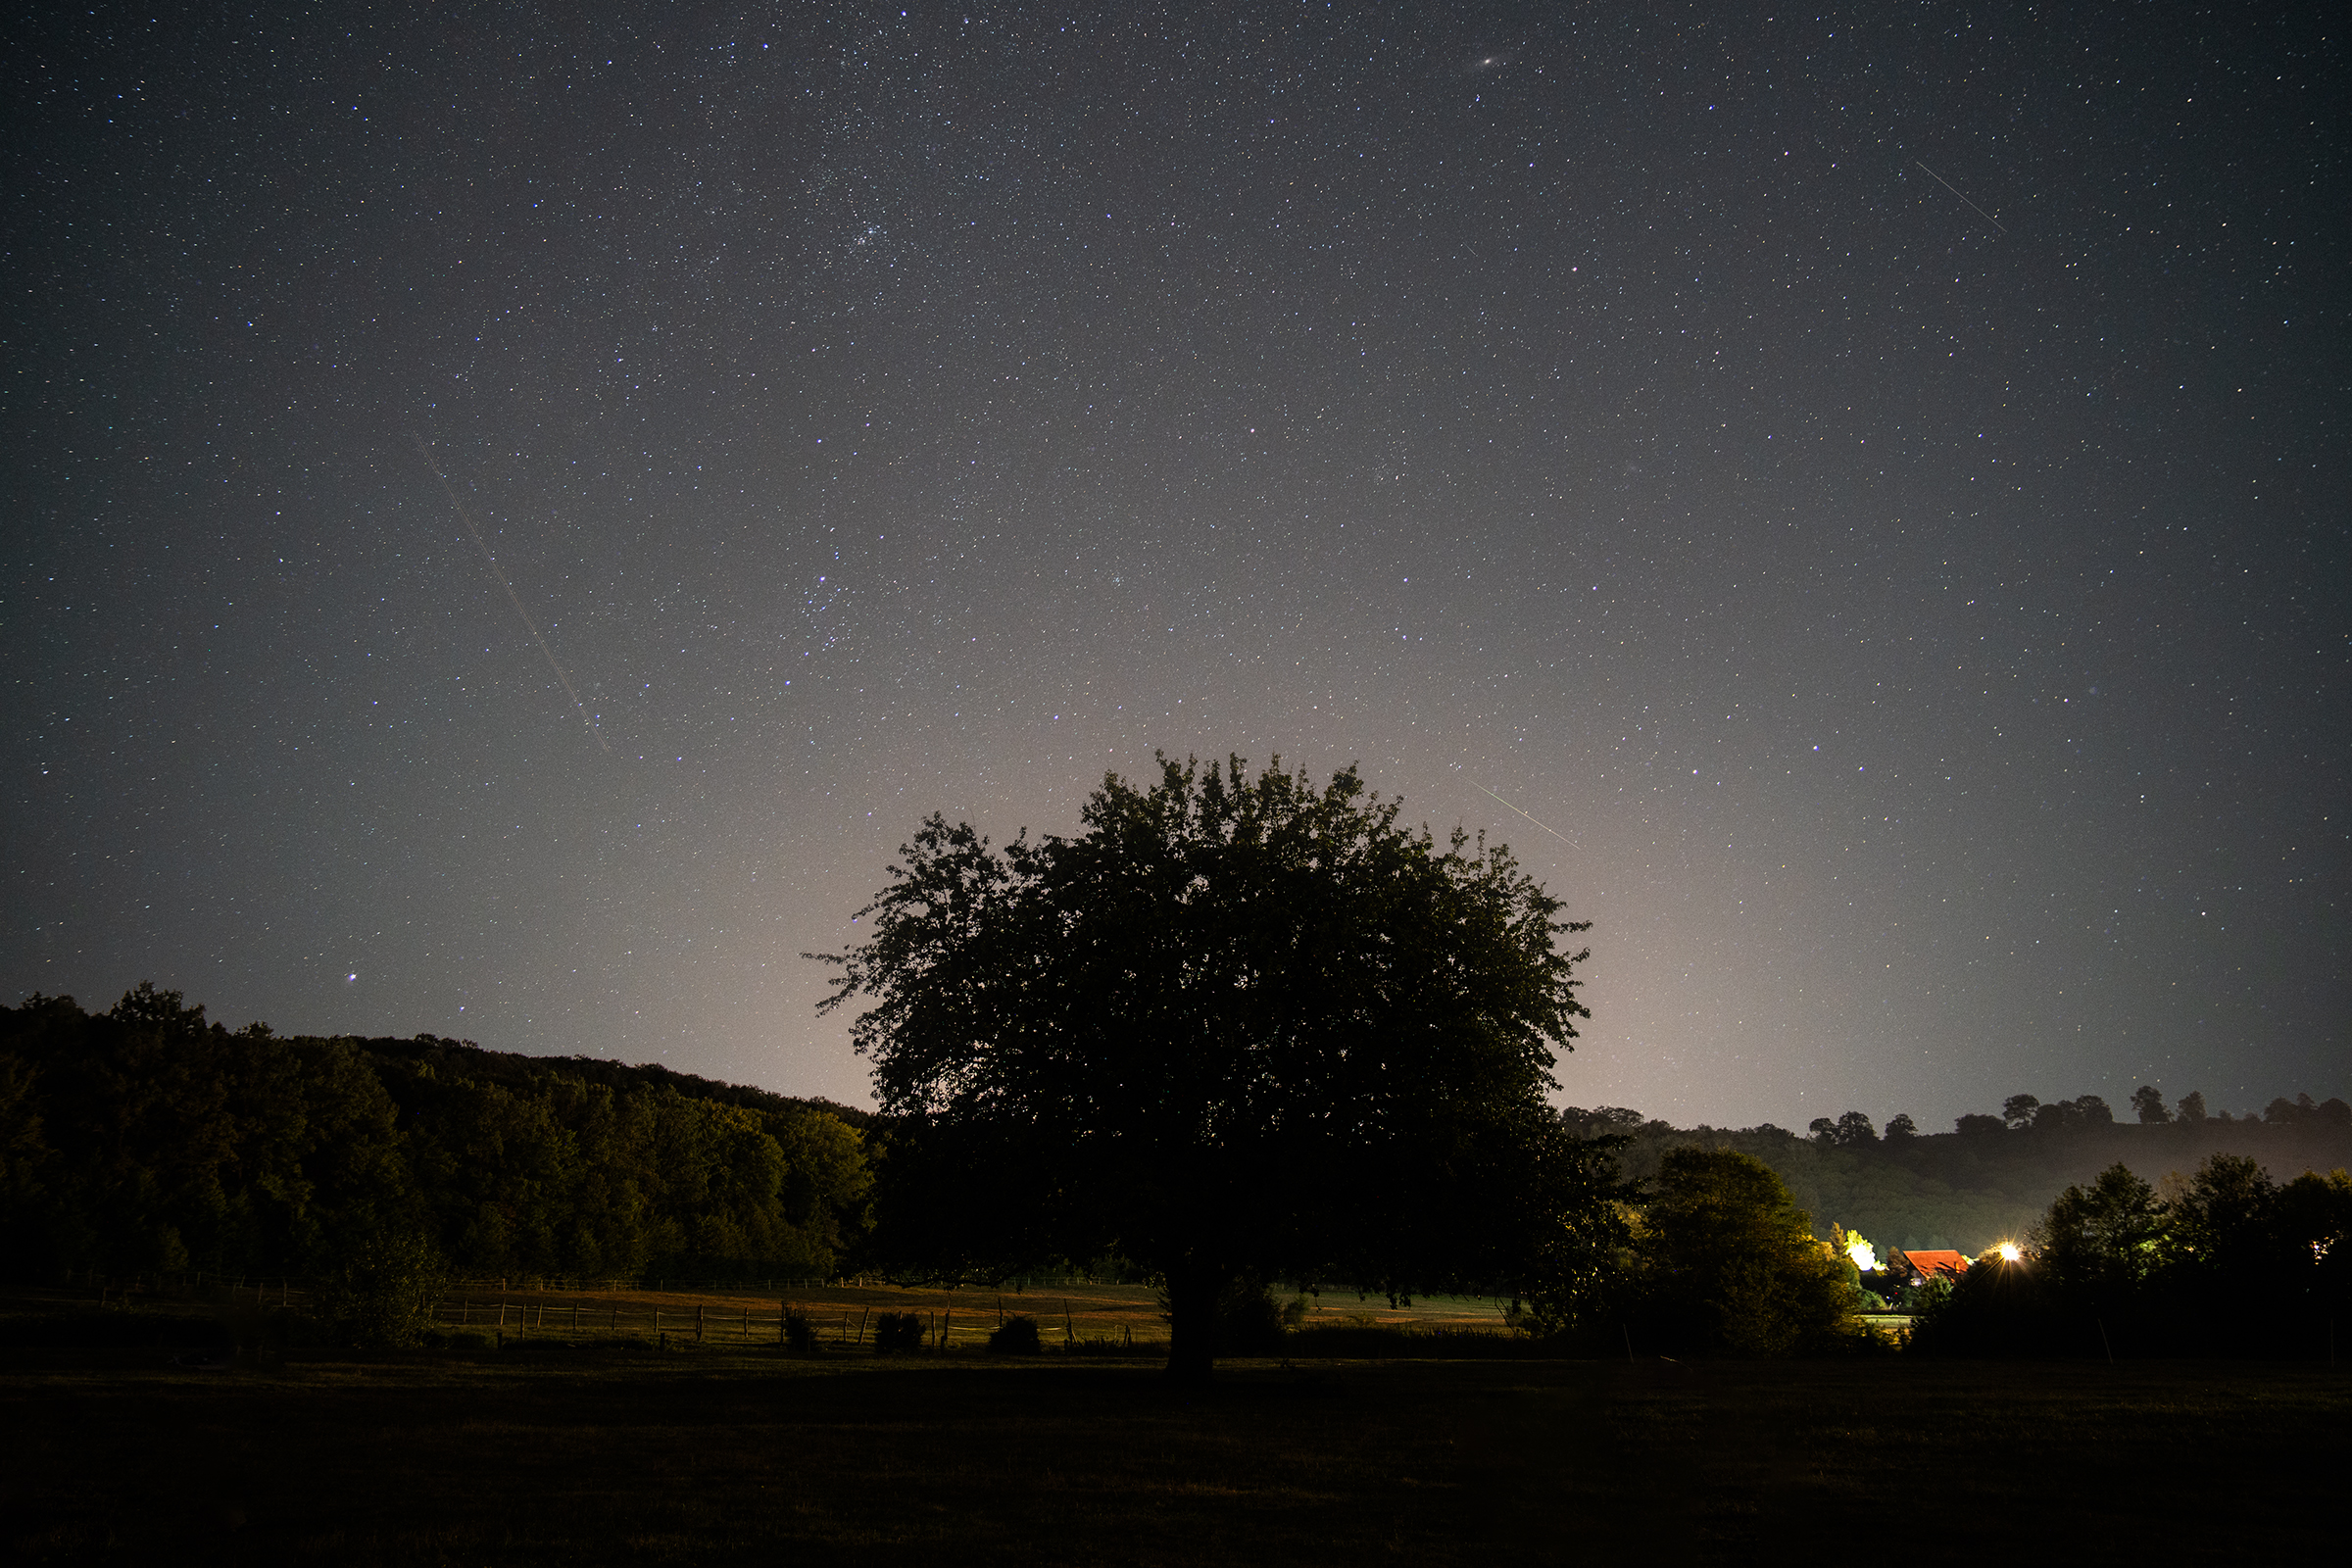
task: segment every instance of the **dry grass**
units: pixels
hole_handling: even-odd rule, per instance
[[[294,1350],[275,1371],[181,1369],[164,1348],[13,1350],[0,1365],[0,1552],[22,1562],[102,1560],[391,1563],[768,1562],[800,1550],[825,1562],[1219,1563],[1370,1555],[1418,1562],[1821,1559],[1905,1532],[1905,1560],[2241,1561],[2253,1554],[2333,1555],[2323,1509],[2342,1461],[2352,1379],[2315,1366],[1821,1364],[1430,1361],[1229,1364],[1212,1391],[1172,1390],[1149,1363],[1057,1354],[1012,1363],[973,1354],[795,1358],[769,1348],[706,1344],[662,1353],[623,1342],[541,1340],[492,1350],[369,1357]]]

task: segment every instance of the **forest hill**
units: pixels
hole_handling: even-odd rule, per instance
[[[2022,1095],[2010,1097],[2001,1115],[1963,1115],[1952,1133],[1920,1134],[1899,1116],[1882,1137],[1861,1113],[1817,1120],[1809,1136],[1766,1124],[1746,1129],[1680,1128],[1621,1107],[1565,1109],[1562,1121],[1578,1136],[1617,1135],[1629,1139],[1619,1157],[1624,1175],[1640,1182],[1655,1177],[1666,1151],[1682,1147],[1730,1148],[1761,1159],[1777,1172],[1825,1237],[1833,1222],[1869,1237],[1883,1249],[1954,1248],[1974,1255],[2004,1240],[2022,1239],[2042,1221],[2052,1202],[2070,1186],[2087,1186],[2119,1162],[2158,1189],[2184,1180],[2215,1153],[2251,1157],[2283,1181],[2303,1172],[2352,1166],[2352,1106],[2339,1100],[2277,1099],[2263,1115],[2203,1115],[2201,1097],[2183,1096],[2189,1115],[2121,1124],[2095,1096],[2044,1104]],[[2166,1113],[2146,1089],[2133,1099],[2138,1114]]]
[[[856,1235],[869,1179],[859,1111],[617,1062],[523,1057],[446,1039],[277,1038],[263,1024],[230,1033],[173,993],[142,984],[107,1014],[86,1014],[72,999],[36,997],[0,1014],[0,1252],[22,1276],[65,1268],[320,1275],[395,1236],[468,1275],[747,1278],[831,1275]]]

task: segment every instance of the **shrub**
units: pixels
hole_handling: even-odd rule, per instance
[[[405,1347],[417,1345],[431,1325],[431,1313],[445,1287],[445,1275],[438,1256],[422,1236],[397,1233],[372,1235],[333,1250],[329,1265],[313,1281],[313,1314],[338,1342],[366,1347]]]
[[[1014,1315],[1006,1319],[1002,1326],[991,1334],[988,1341],[989,1352],[995,1354],[1039,1354],[1043,1348],[1038,1325],[1034,1318],[1024,1315]]]
[[[792,1350],[805,1353],[814,1352],[818,1348],[814,1326],[806,1312],[798,1308],[786,1310],[784,1321],[784,1332],[787,1345]]]
[[[881,1353],[898,1353],[921,1350],[927,1336],[925,1319],[922,1314],[914,1312],[883,1312],[876,1316],[873,1328],[874,1348]]]
[[[1249,1356],[1280,1353],[1287,1332],[1303,1317],[1303,1303],[1286,1307],[1266,1285],[1242,1281],[1231,1285],[1217,1302],[1218,1345],[1222,1353]]]

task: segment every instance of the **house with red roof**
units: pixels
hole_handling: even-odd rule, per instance
[[[1918,1288],[1937,1278],[1953,1280],[1966,1273],[1971,1265],[1969,1258],[1959,1251],[1951,1250],[1918,1250],[1897,1252],[1902,1268],[1909,1276],[1902,1281],[1908,1288]]]

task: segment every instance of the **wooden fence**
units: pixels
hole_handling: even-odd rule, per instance
[[[704,1344],[788,1344],[793,1302],[781,1300],[772,1314],[747,1301],[739,1308],[698,1303],[690,1307],[619,1302],[478,1300],[463,1297],[443,1299],[432,1311],[436,1328],[484,1331],[528,1341],[534,1335],[571,1340],[628,1335],[659,1343],[668,1336]],[[809,1309],[797,1309],[808,1324],[815,1345],[865,1347],[878,1312],[872,1307]],[[920,1310],[925,1321],[924,1346],[930,1349],[981,1343],[999,1326],[994,1311],[970,1311],[959,1323],[955,1307]],[[1065,1309],[1064,1337],[1075,1344],[1080,1339]],[[1136,1347],[1131,1327],[1121,1329],[1121,1348]]]

